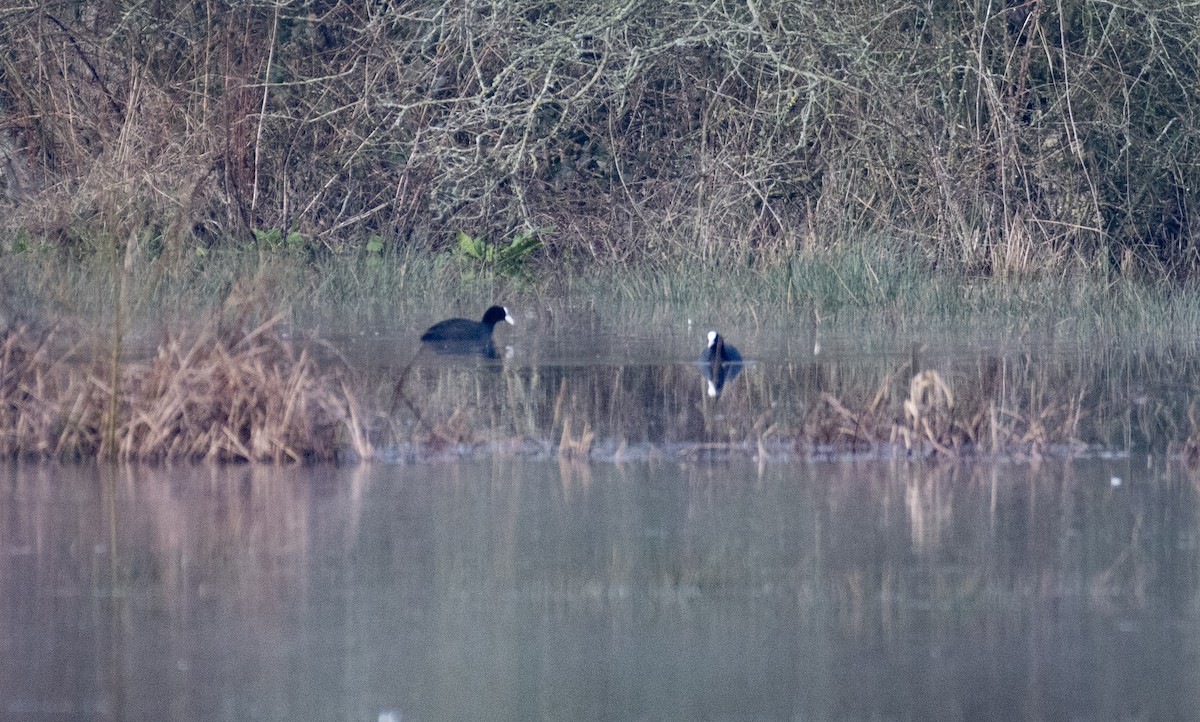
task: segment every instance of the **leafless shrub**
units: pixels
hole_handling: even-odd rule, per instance
[[[550,228],[550,253],[603,260],[669,254],[710,258],[786,253],[864,235],[906,239],[931,261],[983,274],[1022,275],[1075,262],[1100,272],[1139,268],[1189,275],[1196,266],[1198,114],[1190,83],[1200,65],[1194,8],[1050,2],[900,5],[870,1],[824,4],[793,0],[733,4],[541,2],[326,2],[315,5],[167,2],[129,8],[60,0],[0,10],[0,129],[7,140],[6,164],[26,181],[8,225],[76,243],[100,231],[123,243],[130,237],[174,254],[192,245],[249,238],[249,228],[295,230],[313,247],[340,251],[376,232],[395,243],[433,246],[460,230],[497,239],[522,229]]]

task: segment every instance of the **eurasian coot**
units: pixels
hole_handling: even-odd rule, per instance
[[[496,358],[497,354],[493,343],[493,331],[496,324],[503,321],[516,325],[506,307],[492,306],[485,311],[480,322],[460,318],[453,318],[442,321],[429,328],[419,339],[428,345],[437,353],[465,355],[480,354],[489,358]]]
[[[708,336],[708,346],[702,353],[699,360],[702,372],[707,382],[708,395],[714,398],[719,395],[725,384],[733,380],[742,371],[742,358],[736,347],[725,342],[723,338],[715,331],[709,331]]]

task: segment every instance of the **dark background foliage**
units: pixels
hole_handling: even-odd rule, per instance
[[[67,248],[85,248],[98,235],[142,240],[169,258],[193,248],[246,241],[256,228],[298,233],[312,253],[342,252],[364,246],[372,235],[403,246],[440,248],[461,231],[498,241],[539,228],[549,259],[619,261],[671,256],[754,259],[870,238],[903,244],[936,265],[999,276],[1078,265],[1102,275],[1122,272],[1186,278],[1196,274],[1200,8],[1182,3],[1057,0],[899,3],[756,0],[733,2],[412,2],[165,0],[138,3],[57,0],[0,7],[0,154],[8,233],[39,236]]]

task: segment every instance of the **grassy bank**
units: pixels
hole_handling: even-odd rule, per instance
[[[785,455],[889,449],[918,454],[1042,454],[1087,448],[1173,450],[1200,449],[1200,397],[1193,399],[1193,379],[1200,371],[1200,293],[1122,280],[1100,287],[1085,275],[1050,274],[1024,279],[965,279],[958,273],[933,272],[903,252],[861,245],[842,253],[828,252],[729,266],[691,261],[549,275],[535,265],[504,275],[450,254],[380,252],[323,259],[213,251],[182,273],[150,263],[116,264],[102,254],[72,259],[33,250],[7,254],[1,271],[8,326],[0,372],[2,453],[18,457],[288,461],[370,457],[378,448],[415,457],[474,449],[611,456],[652,448],[680,453],[717,448]],[[571,338],[581,317],[617,344],[630,337],[646,353],[632,362],[621,348],[582,368],[518,348],[519,363],[489,366],[412,363],[420,329],[445,315],[473,315],[495,300],[515,310],[527,345],[548,334]],[[655,333],[685,333],[681,353],[691,353],[710,324],[738,339],[785,339],[714,403],[704,398],[697,370],[679,362],[677,345]],[[345,344],[365,333],[384,334],[374,356],[344,356]],[[844,350],[831,357],[811,351],[820,338],[835,338]],[[904,354],[853,354],[880,339]],[[939,340],[959,336],[966,345],[952,354],[939,354]],[[752,359],[769,350],[742,345]]]
[[[1122,278],[1099,284],[1090,274],[1052,271],[1009,279],[965,276],[956,270],[930,270],[916,254],[879,243],[861,243],[841,248],[750,262],[712,263],[682,257],[618,268],[585,265],[566,269],[533,258],[509,273],[451,252],[384,250],[314,258],[302,253],[261,254],[252,248],[215,250],[181,265],[166,266],[150,258],[114,261],[109,254],[66,255],[49,248],[0,253],[0,316],[44,326],[77,319],[99,329],[115,328],[118,316],[129,329],[181,324],[218,309],[230,299],[249,299],[307,329],[335,322],[344,328],[418,325],[448,314],[471,314],[496,301],[530,312],[562,304],[581,305],[632,325],[662,313],[741,328],[819,324],[828,329],[888,327],[911,333],[957,325],[1016,331],[1047,328],[1082,339],[1124,336],[1136,345],[1189,343],[1200,336],[1200,290],[1190,284],[1166,284]]]

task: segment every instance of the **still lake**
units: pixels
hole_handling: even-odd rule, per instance
[[[1022,463],[812,461],[758,465],[751,461],[587,463],[516,457],[441,463],[276,468],[245,466],[167,468],[6,465],[0,471],[0,716],[5,719],[342,720],[517,719],[1165,719],[1190,717],[1200,706],[1200,524],[1196,474],[1178,464],[1133,456]]]

